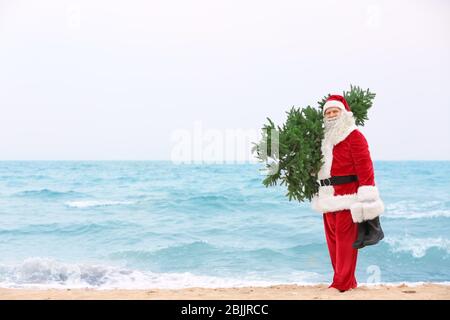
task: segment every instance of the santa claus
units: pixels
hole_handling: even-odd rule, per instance
[[[333,283],[328,287],[336,289],[342,292],[355,288],[357,284],[355,274],[358,249],[368,245],[376,244],[384,237],[379,220],[379,216],[384,210],[384,206],[375,183],[373,166],[367,142],[364,136],[356,127],[354,117],[344,97],[339,95],[330,95],[323,107],[325,131],[321,146],[324,163],[318,174],[319,192],[312,200],[311,204],[313,209],[323,214],[324,224],[327,244],[334,272]]]

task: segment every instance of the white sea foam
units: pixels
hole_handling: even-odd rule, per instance
[[[411,253],[413,257],[417,258],[421,258],[425,256],[428,250],[432,248],[437,248],[445,250],[448,253],[450,253],[450,240],[441,237],[437,238],[415,238],[408,236],[403,237],[387,237],[384,241],[389,244],[392,252],[407,252]]]
[[[113,289],[178,289],[195,287],[212,288],[246,287],[250,286],[265,287],[285,284],[309,286],[323,284],[328,286],[327,280],[318,274],[313,272],[298,271],[289,275],[290,281],[284,281],[280,279],[262,280],[259,274],[249,275],[244,279],[196,275],[188,272],[178,273],[160,273],[132,270],[126,268],[89,264],[69,264],[46,258],[29,258],[22,263],[15,265],[0,265],[0,287],[9,288],[34,288],[38,289],[57,288],[93,288],[102,290]],[[411,286],[418,286],[431,282],[381,282],[377,283],[359,283],[359,286],[377,286],[381,285],[394,286],[406,285]],[[450,285],[449,281],[432,283]]]
[[[135,202],[129,201],[124,201],[104,200],[80,200],[76,201],[69,201],[65,203],[67,206],[75,208],[86,208],[102,206],[108,206],[121,205],[132,204]]]
[[[422,202],[414,200],[405,200],[386,204],[386,211],[383,215],[388,218],[411,219],[433,218],[440,217],[450,217],[450,210],[442,208],[442,201],[428,201]]]
[[[113,289],[117,288],[128,289],[147,289],[151,288],[176,289],[193,287],[214,288],[257,286],[265,287],[277,284],[290,284],[313,285],[319,283],[311,281],[321,278],[318,274],[311,272],[304,272],[300,271],[293,274],[291,282],[261,280],[261,275],[259,278],[250,276],[244,279],[240,279],[200,275],[196,275],[189,272],[177,273],[160,273],[132,270],[125,268],[100,265],[63,263],[53,259],[41,258],[30,258],[17,265],[0,265],[0,287],[13,288],[82,288]]]
[[[390,212],[386,212],[385,214],[381,214],[385,217],[395,219],[414,219],[433,218],[442,217],[449,218],[450,216],[450,211],[446,210],[436,210],[421,212],[414,211],[398,210],[400,211]]]

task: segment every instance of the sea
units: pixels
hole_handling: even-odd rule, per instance
[[[322,214],[312,211],[309,202],[288,201],[285,186],[264,187],[261,163],[193,163],[177,164],[170,161],[0,161],[0,288],[57,288],[136,289],[159,288],[268,286],[276,284],[293,284],[310,285],[331,283],[333,272],[325,240]],[[374,161],[375,179],[386,208],[380,219],[386,237],[379,244],[358,250],[357,275],[358,284],[391,284],[450,283],[450,161]]]

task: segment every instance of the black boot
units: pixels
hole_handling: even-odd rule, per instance
[[[352,247],[355,249],[360,249],[364,247],[364,241],[367,231],[367,223],[365,220],[364,222],[358,223],[357,222],[358,232],[357,240],[353,243]]]
[[[365,246],[372,245],[376,244],[384,238],[384,234],[381,227],[379,217],[376,217],[375,219],[369,220],[366,221],[367,225],[367,233],[364,239],[363,244]]]

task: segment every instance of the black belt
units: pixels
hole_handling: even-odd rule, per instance
[[[352,182],[358,180],[356,175],[348,175],[346,176],[333,176],[329,178],[321,180],[320,181],[320,186],[326,186],[343,184]]]

